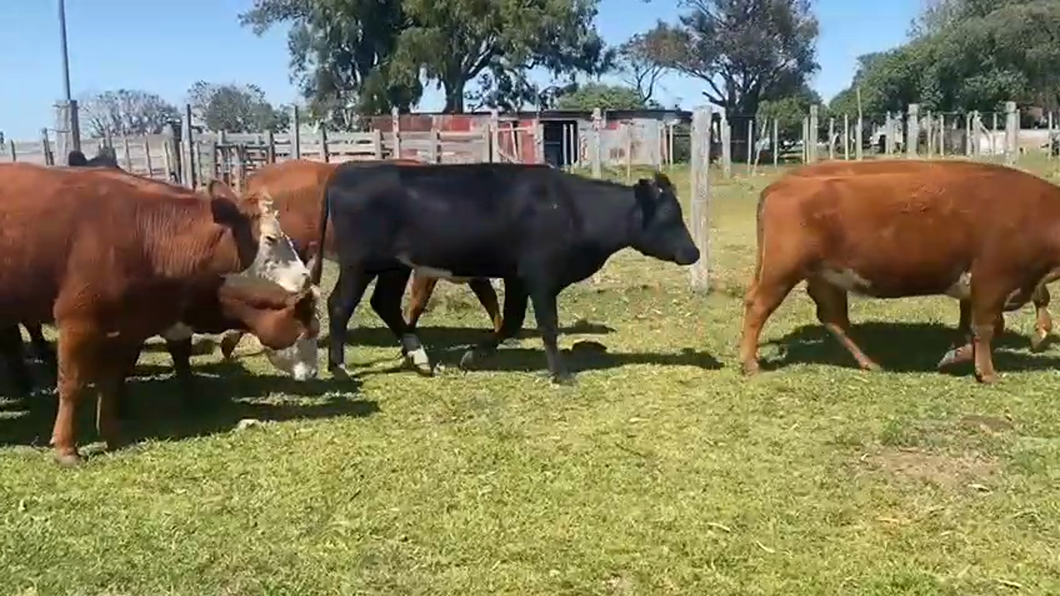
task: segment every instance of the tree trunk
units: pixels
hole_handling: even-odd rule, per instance
[[[465,108],[465,92],[466,80],[461,78],[450,81],[444,81],[443,84],[446,100],[443,112],[447,114],[456,113],[463,113]]]

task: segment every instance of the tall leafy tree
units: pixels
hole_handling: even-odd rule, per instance
[[[591,110],[598,108],[605,110],[633,110],[659,106],[653,102],[646,102],[639,91],[631,86],[614,85],[592,82],[581,85],[572,86],[556,97],[555,108],[563,110]]]
[[[81,126],[86,136],[100,138],[108,135],[139,135],[160,133],[167,123],[180,120],[180,114],[177,107],[167,102],[156,94],[141,90],[129,89],[119,89],[86,95],[79,100],[79,115]]]
[[[263,91],[255,85],[214,84],[199,80],[188,90],[188,100],[197,119],[210,130],[219,131],[242,132],[279,131],[284,129],[288,122],[287,110],[274,108],[266,99]]]
[[[648,38],[645,34],[641,33],[633,36],[618,48],[616,56],[616,66],[622,80],[636,90],[639,95],[644,102],[652,100],[656,86],[664,74],[666,68],[653,58]]]
[[[675,25],[661,22],[646,35],[651,54],[660,65],[703,81],[707,87],[703,94],[712,102],[744,116],[755,114],[762,99],[782,97],[795,92],[818,67],[815,57],[815,44],[818,33],[818,23],[811,11],[809,0],[681,0],[688,10]]]

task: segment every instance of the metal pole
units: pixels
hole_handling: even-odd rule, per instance
[[[62,63],[65,99],[68,103],[72,100],[68,57],[67,36],[65,5],[65,0],[58,0],[59,12],[59,18],[61,38],[61,45]]]

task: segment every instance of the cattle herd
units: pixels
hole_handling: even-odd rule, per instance
[[[166,341],[187,406],[197,398],[189,359],[193,333],[226,333],[220,348],[227,359],[245,332],[258,338],[273,366],[297,379],[317,378],[320,284],[324,258],[337,262],[339,275],[328,299],[327,367],[331,375],[344,378],[347,325],[369,284],[377,281],[369,302],[416,371],[429,377],[434,369],[417,335],[418,321],[438,279],[468,284],[487,312],[494,333],[463,353],[461,368],[487,356],[522,328],[528,303],[533,303],[551,380],[561,384],[572,380],[557,346],[557,296],[568,286],[595,274],[613,254],[626,247],[662,261],[691,266],[701,257],[686,227],[674,184],[662,173],[629,185],[585,178],[545,166],[520,164],[428,165],[405,160],[332,164],[295,160],[268,165],[252,174],[240,196],[218,180],[195,190],[134,175],[118,168],[112,153],[90,159],[75,150],[64,167],[0,164],[0,314],[0,344],[13,386],[25,395],[34,387],[25,362],[20,324],[28,330],[36,357],[56,367],[58,404],[51,441],[60,464],[79,462],[73,423],[80,396],[91,385],[97,391],[97,429],[110,449],[119,447],[124,385],[146,340],[159,334]],[[880,368],[850,339],[848,292],[882,298],[943,294],[959,300],[960,318],[953,344],[938,366],[972,360],[978,380],[995,381],[990,341],[1003,327],[1003,312],[1033,301],[1038,317],[1032,348],[1039,349],[1052,327],[1045,284],[1060,276],[1060,189],[1033,175],[998,165],[956,161],[872,161],[811,164],[790,171],[760,192],[757,216],[757,265],[747,294],[739,356],[745,374],[758,372],[757,347],[764,322],[797,284],[804,280],[820,321],[864,369]],[[41,325],[54,324],[59,334],[55,350],[43,337]],[[490,279],[502,279],[506,296],[501,309]],[[401,313],[401,301],[411,276],[412,295],[408,311]]]

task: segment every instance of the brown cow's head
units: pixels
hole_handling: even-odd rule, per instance
[[[301,291],[310,285],[310,271],[299,257],[292,242],[282,229],[271,196],[265,191],[241,199],[225,184],[218,180],[211,180],[201,191],[210,199],[215,221],[232,228],[240,253],[240,260],[247,268],[244,273],[255,275],[274,282],[291,292]]]
[[[316,310],[320,294],[315,286],[309,286],[296,292],[287,291],[275,283],[258,277],[241,274],[226,275],[216,292],[222,317],[233,322],[237,321],[258,338],[266,349],[266,355],[273,365],[299,380],[315,378],[317,374],[317,347],[316,338],[319,332],[319,321]],[[228,324],[229,329],[235,325]]]

